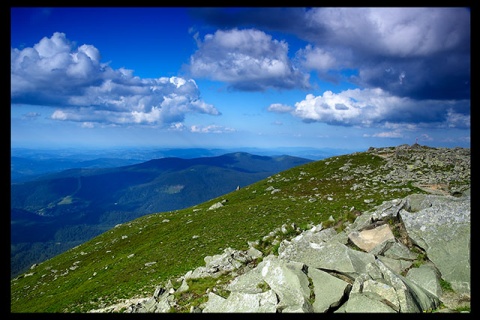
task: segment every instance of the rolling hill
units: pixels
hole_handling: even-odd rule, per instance
[[[310,161],[309,159],[289,156],[259,156],[242,152],[217,156],[186,159],[175,157],[156,159],[133,165],[109,168],[88,168],[72,169],[44,175],[34,180],[11,184],[11,276],[15,276],[33,264],[40,262],[88,240],[120,223],[128,221],[150,213],[182,209],[208,200],[260,180],[270,175]]]

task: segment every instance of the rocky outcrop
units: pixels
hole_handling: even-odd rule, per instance
[[[470,184],[458,184],[457,181],[470,181],[471,156],[471,152],[469,148],[433,148],[416,144],[410,145],[402,145],[395,147],[369,148],[367,152],[384,158],[386,161],[382,168],[386,174],[373,178],[371,182],[394,181],[398,182],[413,181],[415,186],[435,194],[459,196],[470,193]]]
[[[371,211],[362,214],[342,231],[337,233],[334,228],[323,228],[322,224],[315,226],[293,238],[280,243],[278,254],[262,257],[262,253],[253,247],[246,251],[239,251],[228,248],[220,255],[205,258],[206,266],[190,271],[185,275],[181,286],[174,290],[170,282],[163,286],[159,286],[152,297],[124,305],[122,310],[129,313],[150,312],[170,312],[176,307],[175,292],[188,291],[188,279],[232,274],[232,280],[221,289],[228,294],[221,294],[212,290],[206,293],[207,301],[198,307],[191,307],[190,312],[217,313],[248,312],[281,313],[348,313],[369,312],[406,313],[427,312],[433,310],[447,312],[470,303],[470,195],[459,196],[428,194],[413,194],[405,198],[385,202]],[[116,306],[91,312],[118,312],[120,306]]]

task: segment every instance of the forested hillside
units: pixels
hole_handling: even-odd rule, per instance
[[[116,225],[150,213],[183,209],[251,184],[270,175],[310,161],[309,159],[289,156],[260,156],[240,152],[211,157],[205,157],[186,159],[174,157],[150,160],[139,164],[110,168],[90,168],[72,169],[45,175],[32,181],[11,184],[11,276],[15,276],[33,264],[40,262],[88,240],[112,228]]]

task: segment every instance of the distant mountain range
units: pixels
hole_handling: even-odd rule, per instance
[[[259,156],[244,152],[236,152],[217,156],[186,159],[175,157],[162,158],[125,166],[105,168],[76,168],[42,175],[32,180],[21,182],[11,182],[11,277],[25,270],[34,263],[38,263],[86,241],[116,225],[150,213],[178,210],[198,204],[251,184],[274,174],[313,161],[305,158],[289,156]]]
[[[164,148],[130,147],[113,147],[105,149],[81,149],[77,148],[45,149],[11,148],[11,182],[19,182],[31,180],[45,174],[76,168],[100,168],[117,167],[135,164],[154,159],[173,157],[188,159],[204,157],[212,157],[235,152],[244,152],[257,155],[270,156],[289,155],[307,159],[318,160],[331,156],[344,154],[360,150],[348,150],[344,149],[293,147],[271,148],[237,148],[233,149],[207,148]]]

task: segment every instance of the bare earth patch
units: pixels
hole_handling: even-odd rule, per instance
[[[451,194],[448,192],[448,186],[445,184],[415,184],[415,186],[425,191],[434,194],[443,195],[447,195]]]

